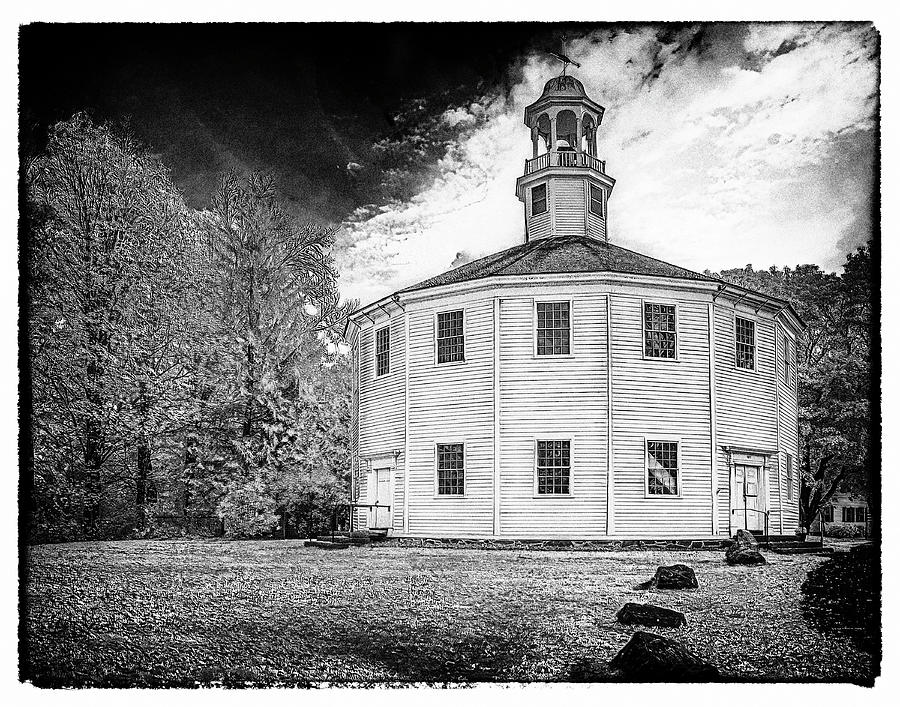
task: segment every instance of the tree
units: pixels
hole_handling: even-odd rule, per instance
[[[220,378],[216,404],[217,429],[208,438],[193,477],[208,499],[219,497],[217,509],[231,535],[256,535],[275,524],[277,509],[295,503],[303,488],[322,485],[311,473],[327,467],[314,452],[319,426],[329,406],[314,393],[316,381],[321,380],[323,361],[332,330],[346,316],[352,304],[341,305],[336,283],[338,277],[327,250],[333,241],[333,232],[296,222],[281,208],[272,178],[257,173],[242,179],[232,174],[225,177],[213,201],[211,231],[215,277],[214,294],[219,325],[216,367],[228,374]]]
[[[870,400],[874,392],[871,388],[871,345],[874,328],[872,317],[873,280],[871,246],[867,244],[848,256],[842,275],[824,272],[816,265],[803,265],[793,269],[754,271],[752,267],[720,273],[724,280],[790,301],[808,327],[798,349],[801,487],[799,501],[801,526],[808,527],[822,507],[840,490],[860,490],[868,485],[867,471],[872,467]]]
[[[172,417],[162,406],[167,386],[179,377],[178,360],[185,313],[190,311],[190,261],[194,254],[190,214],[163,164],[128,138],[79,114],[53,128],[46,150],[26,165],[28,262],[31,308],[29,325],[32,372],[32,424],[36,505],[46,525],[61,515],[69,525],[89,530],[98,518],[101,495],[117,484],[125,483],[139,502],[149,473],[151,437],[159,431],[152,421]],[[129,468],[128,449],[137,449],[137,469]]]

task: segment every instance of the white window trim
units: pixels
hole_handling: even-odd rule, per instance
[[[679,362],[681,358],[680,353],[680,315],[678,302],[656,299],[645,299],[641,298],[641,329],[640,336],[641,356],[643,360],[668,363]],[[646,343],[645,339],[646,329],[646,321],[645,304],[655,304],[675,307],[675,333],[676,337],[675,358],[669,358],[646,356]]]
[[[606,190],[598,186],[588,182],[588,187],[586,191],[587,201],[586,207],[589,214],[594,217],[602,219],[606,219],[606,203],[605,194]],[[600,192],[600,197],[601,213],[599,214],[591,210],[591,188],[597,188]]]
[[[645,435],[643,446],[643,461],[642,470],[643,476],[644,498],[652,500],[670,500],[681,499],[683,495],[684,471],[682,467],[682,440],[680,436],[660,434],[658,435]],[[673,495],[657,494],[651,494],[649,491],[649,458],[648,443],[651,441],[656,442],[677,443],[676,453],[677,473],[677,494]]]
[[[562,359],[571,358],[575,356],[574,335],[574,301],[572,298],[547,296],[543,297],[532,298],[532,336],[533,342],[532,358],[541,360],[550,359]],[[538,322],[537,307],[538,303],[562,303],[567,302],[569,306],[569,353],[565,354],[549,354],[539,355],[537,351],[538,329]]]
[[[375,379],[381,379],[388,378],[393,372],[392,358],[391,353],[392,353],[393,337],[391,329],[391,322],[381,326],[373,326],[373,373]],[[388,372],[379,375],[378,370],[378,353],[377,346],[378,332],[387,329],[389,338],[388,345]]]
[[[467,444],[464,438],[448,438],[435,440],[433,447],[433,498],[438,499],[463,499],[468,498],[468,482],[469,478],[468,459],[468,451]],[[452,444],[463,444],[463,470],[464,474],[462,494],[439,494],[438,489],[438,445],[449,445]]]
[[[797,476],[797,463],[793,454],[785,452],[785,474],[786,492],[787,500],[793,502],[796,498],[797,494],[794,493],[794,480]]]
[[[759,369],[760,352],[759,337],[759,322],[757,317],[750,315],[734,311],[732,319],[732,365],[735,370],[747,373],[758,373]],[[737,317],[754,323],[754,354],[753,361],[754,365],[752,369],[741,367],[737,365],[737,325],[736,323]]]
[[[533,437],[533,485],[532,494],[535,499],[571,498],[575,496],[574,488],[575,474],[575,444],[574,435],[558,434],[549,433]],[[555,494],[540,494],[538,491],[539,487],[538,480],[538,441],[568,441],[570,445],[569,454],[569,493],[565,494],[553,493]]]
[[[528,190],[528,207],[530,218],[539,217],[550,213],[550,190],[549,181],[532,185]],[[545,186],[545,197],[546,206],[544,211],[535,214],[533,209],[534,205],[533,193],[534,189],[541,186]]]
[[[433,319],[433,365],[437,367],[449,367],[465,365],[468,361],[467,352],[467,309],[464,307],[453,307],[453,308],[438,310],[434,312]],[[463,328],[463,360],[438,363],[438,318],[440,314],[445,314],[462,310]]]

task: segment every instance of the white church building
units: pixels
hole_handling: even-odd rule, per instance
[[[605,111],[573,76],[563,74],[548,81],[541,96],[524,111],[534,149],[515,188],[524,209],[524,242],[391,294],[352,313],[348,330],[354,366],[352,438],[354,525],[414,538],[568,539],[723,539],[740,528],[792,534],[798,525],[798,421],[796,343],[805,326],[788,303],[628,250],[607,240],[607,215],[615,182],[597,155],[597,133]]]

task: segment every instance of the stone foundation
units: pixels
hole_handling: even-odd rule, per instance
[[[715,540],[706,539],[702,540],[681,539],[665,540],[573,540],[489,539],[440,538],[388,537],[377,544],[398,547],[428,547],[497,550],[603,551],[640,550],[721,550],[731,542],[727,539]]]

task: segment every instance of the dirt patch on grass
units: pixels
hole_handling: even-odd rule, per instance
[[[680,641],[694,653],[717,666],[726,680],[831,680],[871,682],[875,667],[871,654],[832,642],[802,614],[800,584],[824,559],[770,555],[765,567],[729,567],[719,552],[505,552],[450,549],[359,547],[336,553],[302,547],[299,542],[137,541],[38,546],[30,550],[25,622],[27,657],[24,676],[42,686],[86,686],[301,685],[321,681],[552,681],[584,679],[589,665],[591,680],[613,679],[605,665],[632,635],[634,628],[617,624],[614,615],[626,601],[655,604],[684,612],[687,626],[657,631]],[[633,587],[650,578],[658,565],[684,561],[696,570],[700,588],[686,591],[637,590]]]

